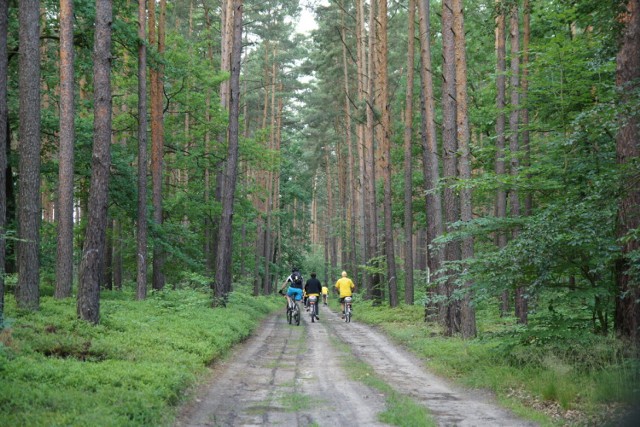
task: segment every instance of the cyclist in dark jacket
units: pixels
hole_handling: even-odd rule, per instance
[[[311,273],[311,277],[306,283],[304,288],[307,296],[316,296],[316,319],[319,320],[319,316],[317,315],[319,312],[319,307],[320,295],[322,291],[322,286],[320,281],[316,277],[316,272]]]

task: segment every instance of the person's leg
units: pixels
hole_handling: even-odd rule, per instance
[[[320,300],[319,296],[316,296],[315,305],[314,303],[315,309],[315,315],[318,320],[319,320],[319,312]]]

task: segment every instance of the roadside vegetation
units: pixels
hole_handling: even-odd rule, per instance
[[[461,337],[444,337],[437,322],[424,322],[424,307],[402,305],[394,309],[384,306],[374,306],[369,302],[358,299],[354,307],[354,320],[377,325],[386,333],[424,359],[429,369],[466,387],[491,390],[502,404],[522,416],[545,425],[613,425],[640,397],[640,361],[629,354],[630,347],[614,337],[594,334],[587,328],[579,328],[576,316],[569,308],[551,313],[543,307],[532,316],[529,327],[518,326],[515,318],[499,316],[495,308],[478,307],[478,338],[464,341]]]
[[[73,299],[55,300],[46,287],[39,312],[17,310],[13,297],[6,300],[7,326],[0,335],[0,417],[5,425],[20,426],[98,425],[105,426],[171,425],[175,412],[211,362],[225,356],[231,347],[247,338],[265,316],[281,307],[281,298],[251,296],[249,288],[241,285],[231,294],[226,308],[210,309],[210,288],[202,285],[152,293],[145,301],[135,301],[133,291],[103,292],[101,324],[93,326],[78,319]],[[576,313],[568,307],[551,312],[548,304],[540,301],[528,327],[518,326],[515,318],[502,317],[482,305],[478,306],[478,338],[471,340],[445,336],[436,322],[424,322],[424,308],[420,305],[396,307],[374,306],[357,294],[353,320],[378,325],[389,335],[422,357],[432,371],[467,387],[492,390],[501,403],[520,415],[546,425],[606,425],[613,422],[639,397],[640,362],[628,354],[630,348],[616,338],[594,334],[587,328],[580,328]],[[428,416],[405,397],[396,394],[369,372],[368,367],[349,361],[353,376],[386,394],[389,404],[384,421],[397,426]],[[337,310],[337,299],[331,294],[329,302]]]
[[[272,297],[253,297],[242,289],[231,294],[226,308],[211,309],[210,288],[189,288],[152,293],[145,301],[135,301],[134,292],[102,292],[101,324],[94,326],[77,319],[75,299],[58,300],[48,295],[41,298],[41,309],[37,312],[17,311],[14,298],[7,298],[6,314],[8,327],[0,332],[0,424],[8,426],[154,426],[171,425],[178,405],[182,402],[210,362],[225,356],[231,347],[248,337],[264,317],[278,307],[280,300]]]

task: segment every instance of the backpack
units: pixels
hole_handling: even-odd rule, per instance
[[[297,271],[293,273],[291,277],[292,278],[292,282],[301,288],[303,280],[302,277],[299,272],[298,273]]]

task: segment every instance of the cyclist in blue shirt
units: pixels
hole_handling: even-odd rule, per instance
[[[288,285],[286,295],[289,302],[292,298],[296,301],[301,301],[303,294],[303,278],[301,274],[297,268],[293,268],[291,274],[285,281],[282,285],[279,292],[282,294],[283,289]]]

